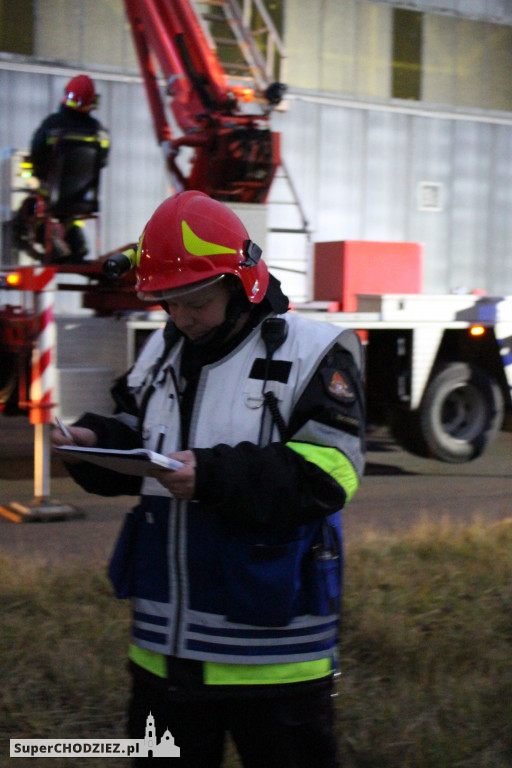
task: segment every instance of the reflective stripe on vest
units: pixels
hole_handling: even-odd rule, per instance
[[[300,682],[326,677],[332,673],[333,669],[331,657],[313,661],[283,664],[257,665],[225,664],[209,662],[203,662],[203,677],[205,685],[248,685],[281,684]],[[129,650],[129,658],[140,667],[161,678],[167,678],[166,656],[141,648],[132,644]]]

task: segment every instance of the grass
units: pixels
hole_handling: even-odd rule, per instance
[[[458,528],[449,525],[423,526],[404,536],[383,537],[374,535],[352,545],[347,553],[344,625],[341,653],[342,684],[339,706],[340,738],[358,768],[511,768],[512,756],[512,525],[504,523],[490,526],[481,524]]]
[[[401,536],[369,533],[347,545],[344,616],[340,654],[341,675],[336,706],[338,735],[344,768],[510,768],[512,764],[512,525],[506,523],[455,527],[449,524],[423,525]],[[3,623],[0,633],[0,764],[6,764],[10,738],[124,738],[125,709],[129,683],[125,665],[129,621],[127,604],[113,600],[102,564],[83,564],[51,571],[41,564],[0,559],[0,609]],[[108,768],[128,765],[128,760],[97,758],[93,765]],[[49,760],[19,758],[15,767],[49,765]],[[85,765],[83,758],[54,761],[63,768]],[[230,749],[225,766],[240,765]]]

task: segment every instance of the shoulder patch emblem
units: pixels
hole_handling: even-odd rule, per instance
[[[324,371],[324,381],[326,385],[327,392],[330,396],[339,401],[344,403],[351,402],[355,399],[355,393],[346,376],[341,371],[332,369]]]

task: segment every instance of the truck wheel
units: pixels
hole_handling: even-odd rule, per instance
[[[418,414],[418,422],[422,439],[426,445],[429,455],[447,462],[460,463],[477,458],[495,437],[502,425],[504,413],[504,402],[501,390],[495,381],[485,371],[465,363],[451,363],[436,370],[425,392]]]

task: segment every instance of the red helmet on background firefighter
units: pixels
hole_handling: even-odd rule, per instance
[[[148,222],[139,242],[137,258],[137,291],[140,298],[146,301],[159,302],[188,293],[214,283],[225,275],[233,275],[238,279],[249,302],[255,304],[261,302],[267,290],[269,279],[268,267],[261,259],[261,250],[250,238],[244,225],[235,213],[225,205],[198,191],[185,191],[168,198],[158,207]]]
[[[64,95],[62,100],[62,104],[72,109],[82,112],[88,112],[98,107],[99,100],[99,96],[96,92],[94,83],[90,77],[82,74],[74,77],[68,82],[64,90]]]

